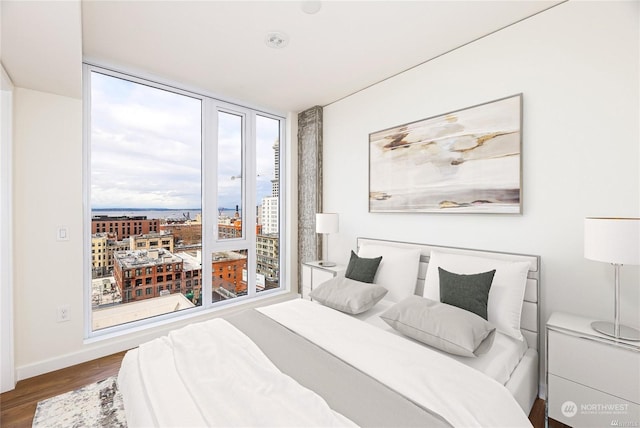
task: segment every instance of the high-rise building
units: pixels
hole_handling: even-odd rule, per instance
[[[279,231],[279,163],[279,140],[276,140],[273,146],[274,152],[274,178],[271,180],[272,184],[272,193],[270,197],[263,198],[260,213],[260,217],[262,228],[262,234],[266,235],[273,234],[277,234]]]
[[[261,230],[257,237],[256,248],[257,265],[256,269],[258,276],[261,280],[257,286],[259,291],[266,288],[271,288],[277,285],[279,274],[279,168],[280,164],[279,159],[279,140],[276,140],[273,146],[274,152],[274,178],[271,180],[272,184],[272,195],[262,199],[259,216],[261,226]]]
[[[279,230],[279,202],[278,204],[279,197],[263,197],[261,208],[262,234],[266,235],[273,234],[277,234]]]
[[[272,184],[272,197],[279,197],[279,167],[280,163],[279,158],[279,140],[276,140],[273,145],[274,153],[274,168],[275,166],[274,178],[271,180]]]

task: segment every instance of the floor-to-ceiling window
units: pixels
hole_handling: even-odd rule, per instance
[[[85,68],[85,118],[86,256],[86,292],[89,317],[88,333],[136,325],[158,317],[166,318],[185,311],[195,311],[223,305],[230,300],[251,299],[259,293],[281,289],[280,272],[282,266],[281,212],[282,204],[280,164],[284,118],[218,100],[208,96],[87,64]]]

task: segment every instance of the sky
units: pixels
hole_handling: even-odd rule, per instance
[[[201,205],[201,100],[94,72],[91,77],[91,208],[144,208],[199,209]],[[241,190],[241,147],[242,129],[240,117],[229,113],[219,113],[218,146],[218,207],[231,208],[242,204]],[[271,194],[271,181],[274,177],[274,143],[279,137],[279,122],[273,119],[258,115],[256,126],[258,201]]]

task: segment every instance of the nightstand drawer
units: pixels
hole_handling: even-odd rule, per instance
[[[619,398],[551,374],[550,373],[548,379],[549,385],[548,406],[548,417],[574,427],[587,427],[636,426],[640,418],[640,405]],[[620,382],[629,382],[628,378]]]
[[[312,282],[314,287],[316,287],[321,284],[335,277],[336,276],[336,272],[317,269],[316,269],[312,271]]]
[[[590,339],[579,337],[550,330],[548,334],[548,374],[553,374],[600,391],[608,392],[628,401],[640,404],[640,353],[621,347],[603,343]]]

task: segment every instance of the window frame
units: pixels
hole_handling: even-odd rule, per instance
[[[209,313],[240,304],[252,302],[267,297],[290,292],[285,254],[287,249],[286,225],[286,192],[281,191],[285,188],[286,166],[284,160],[287,146],[286,133],[287,119],[285,115],[254,108],[223,100],[209,93],[145,74],[133,73],[85,61],[83,67],[83,252],[84,340],[89,342],[135,332]],[[201,202],[202,224],[202,304],[192,308],[117,325],[93,331],[92,327],[91,220],[91,75],[94,72],[201,100]],[[257,195],[256,146],[256,115],[277,120],[279,125],[279,184],[281,190],[279,194],[279,288],[257,292],[256,283],[256,274],[258,254],[256,229],[257,221],[256,216],[250,215],[258,205]],[[243,238],[219,239],[218,232],[217,199],[217,185],[218,115],[219,111],[243,115],[242,170],[242,217]],[[248,249],[247,264],[247,294],[232,299],[215,302],[203,297],[212,295],[212,270],[211,255],[217,251],[231,251]],[[186,288],[177,284],[177,290]]]

